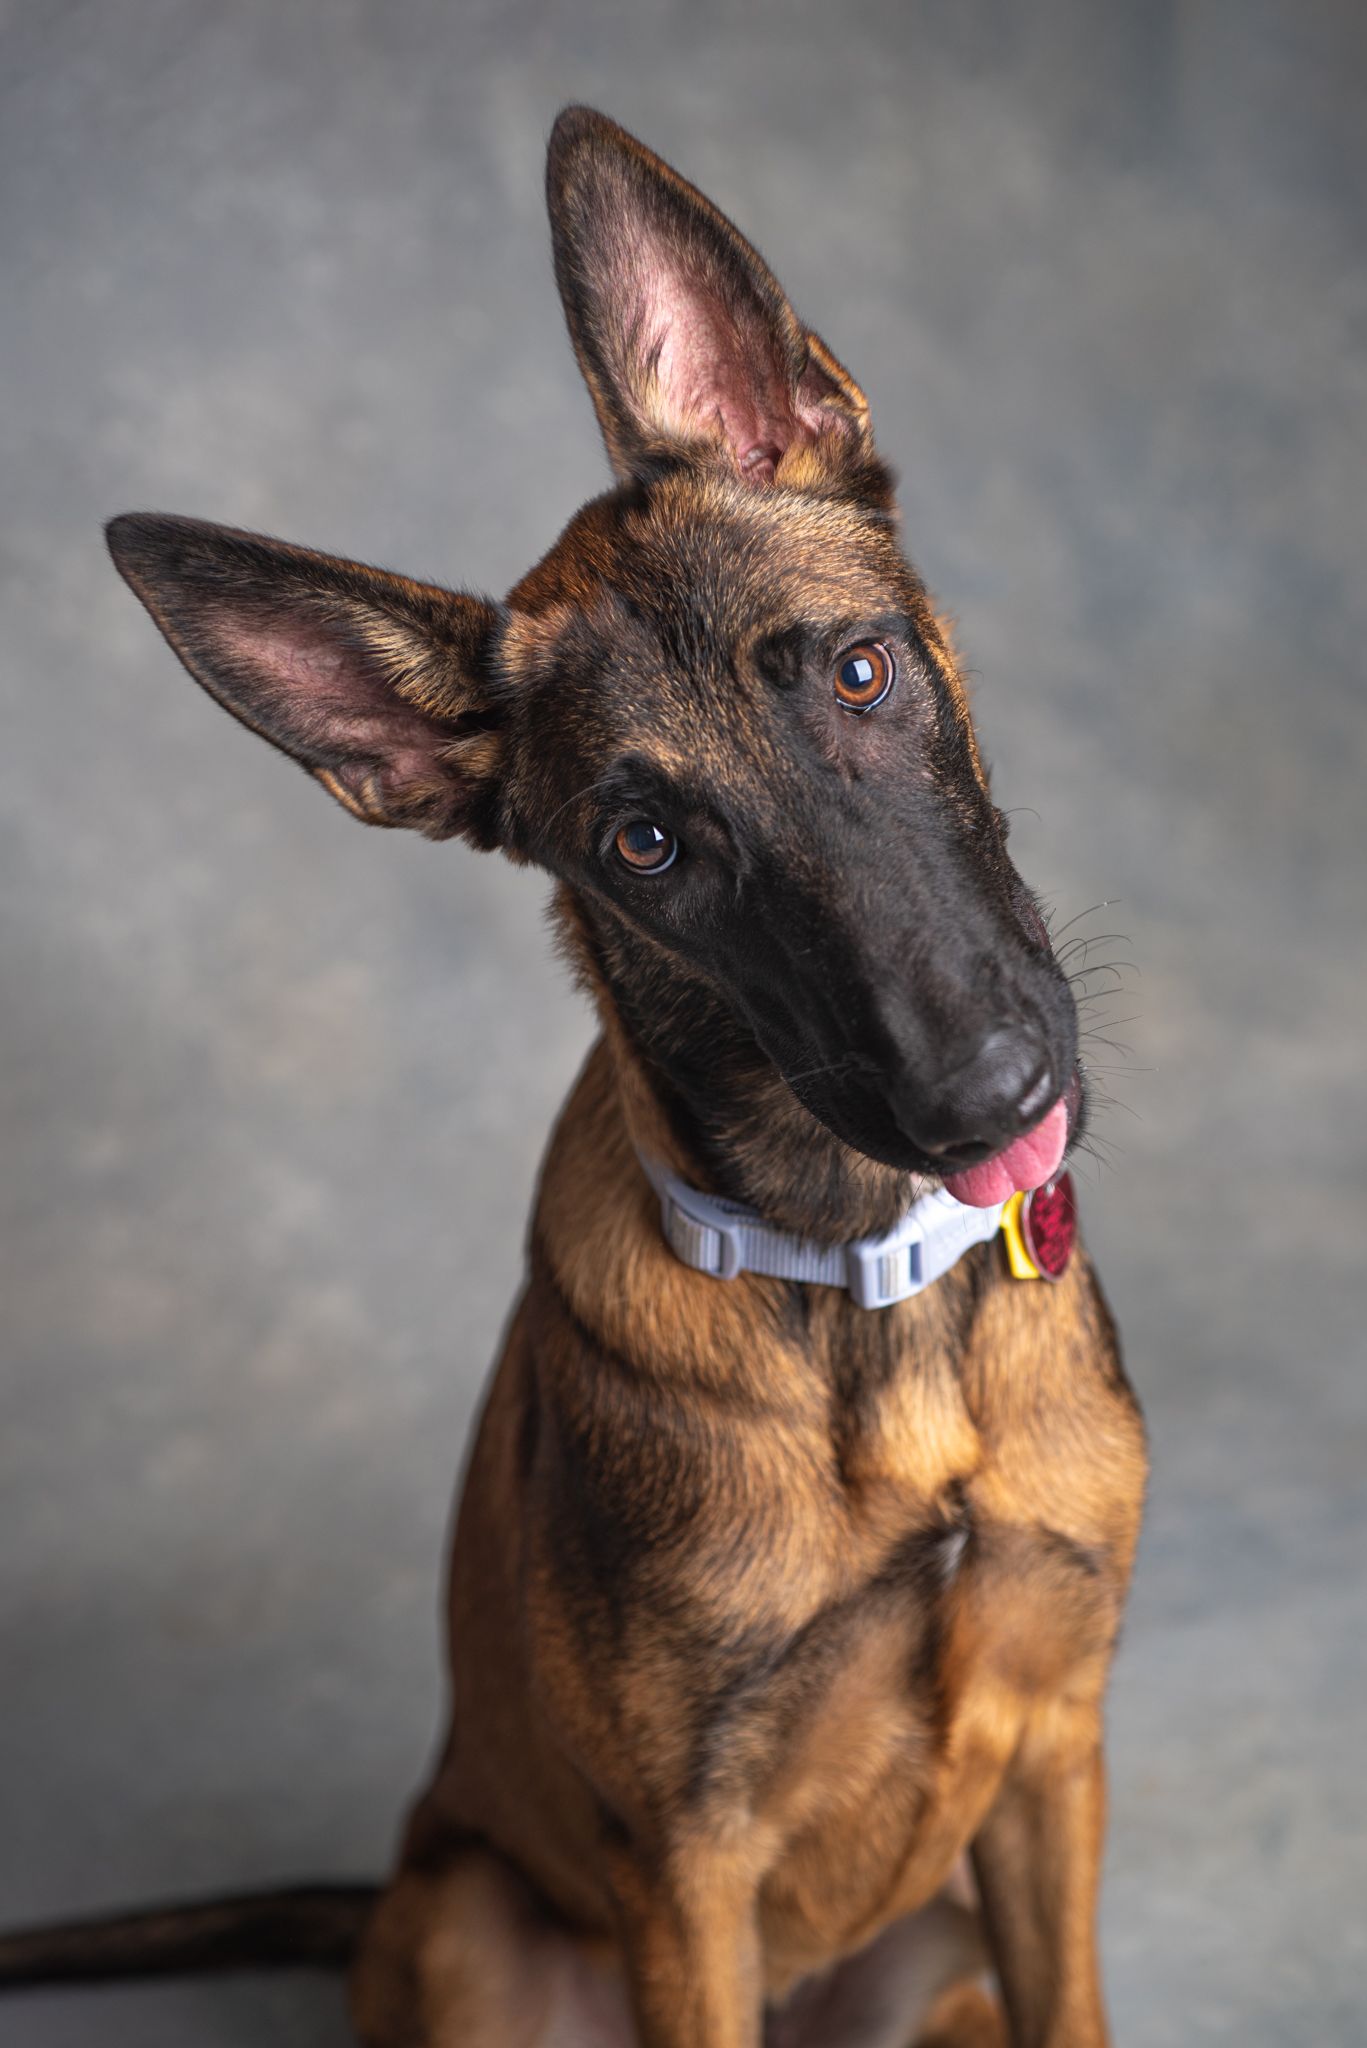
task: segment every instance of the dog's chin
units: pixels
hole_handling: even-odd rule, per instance
[[[844,1147],[881,1166],[926,1179],[937,1175],[936,1163],[909,1140],[897,1124],[889,1107],[870,1091],[861,1091],[858,1097],[843,1097],[819,1091],[783,1076],[799,1105]]]

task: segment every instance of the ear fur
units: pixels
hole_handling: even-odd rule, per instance
[[[711,202],[622,128],[591,109],[572,105],[559,115],[549,143],[547,187],[556,274],[576,355],[590,390],[614,469],[623,478],[642,475],[688,446],[709,445],[724,452],[741,477],[753,483],[814,481],[873,455],[863,392],[816,335],[802,325],[763,259]]]
[[[462,833],[481,846],[496,844],[501,705],[493,658],[502,612],[489,603],[253,534],[166,514],[126,514],[110,522],[105,532],[115,564],[194,678],[240,721],[300,762],[348,811],[368,824],[411,827],[435,839]]]

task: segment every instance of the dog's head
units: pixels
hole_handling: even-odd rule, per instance
[[[571,108],[552,135],[548,181],[556,270],[572,336],[619,482],[578,514],[546,558],[498,605],[197,521],[129,514],[109,527],[115,561],[193,675],[237,717],[296,758],[356,817],[502,848],[561,877],[597,923],[698,978],[727,1005],[810,1112],[857,1151],[902,1169],[938,1172],[968,1199],[990,1200],[1053,1169],[1077,1092],[1075,1008],[1034,903],[1009,860],[952,653],[896,540],[889,475],[874,450],[864,394],[816,335],[802,325],[758,254],[702,196],[603,116]]]

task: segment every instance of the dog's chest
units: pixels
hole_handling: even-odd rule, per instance
[[[819,1295],[797,1342],[742,1351],[709,1388],[572,1358],[534,1430],[517,1431],[542,1503],[526,1583],[538,1695],[548,1702],[565,1747],[590,1762],[599,1800],[630,1832],[663,1811],[752,1844],[776,1921],[772,1944],[810,1963],[895,1902],[902,1911],[930,1892],[976,1829],[1029,1715],[1043,1699],[1101,1688],[1128,1576],[1144,1479],[1143,1430],[1116,1360],[1109,1322],[1085,1267],[1057,1288],[975,1284],[955,1273],[907,1316],[853,1314]]]
[[[734,1661],[717,1658],[714,1689],[698,1720],[694,1785],[722,1803],[742,1805],[811,1859],[785,1857],[786,1883],[822,1890],[822,1870],[841,1867],[840,1896],[876,1894],[916,1847],[965,1839],[1035,1703],[1104,1671],[1124,1596],[1143,1485],[1142,1428],[1087,1293],[1066,1304],[1037,1295],[1023,1302],[1010,1298],[958,1349],[923,1322],[915,1350],[897,1346],[887,1325],[833,1357],[824,1453],[809,1443],[751,1519],[748,1544],[732,1578],[717,1549],[712,1586],[726,1581],[745,1630]]]
[[[921,1346],[911,1371],[851,1359],[831,1412],[825,1458],[807,1441],[783,1458],[774,1440],[750,1446],[751,1511],[713,1528],[694,1556],[710,1609],[690,1675],[691,1737],[676,1797],[723,1830],[750,1829],[770,1874],[762,1889],[764,1944],[777,1988],[882,1921],[924,1903],[978,1827],[1030,1715],[1051,1698],[1100,1692],[1122,1607],[1144,1474],[1142,1431],[1126,1389],[1075,1302],[1067,1338],[1040,1318],[1059,1310],[1034,1300],[1030,1323],[989,1331],[992,1353]],[[1045,1326],[1058,1373],[1034,1352]]]

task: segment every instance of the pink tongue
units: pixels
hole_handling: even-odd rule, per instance
[[[1068,1122],[1066,1103],[1061,1097],[1033,1130],[1015,1140],[994,1158],[955,1174],[944,1176],[943,1184],[953,1197],[967,1205],[987,1208],[1006,1201],[1013,1192],[1033,1189],[1046,1183],[1055,1173],[1066,1149]]]

